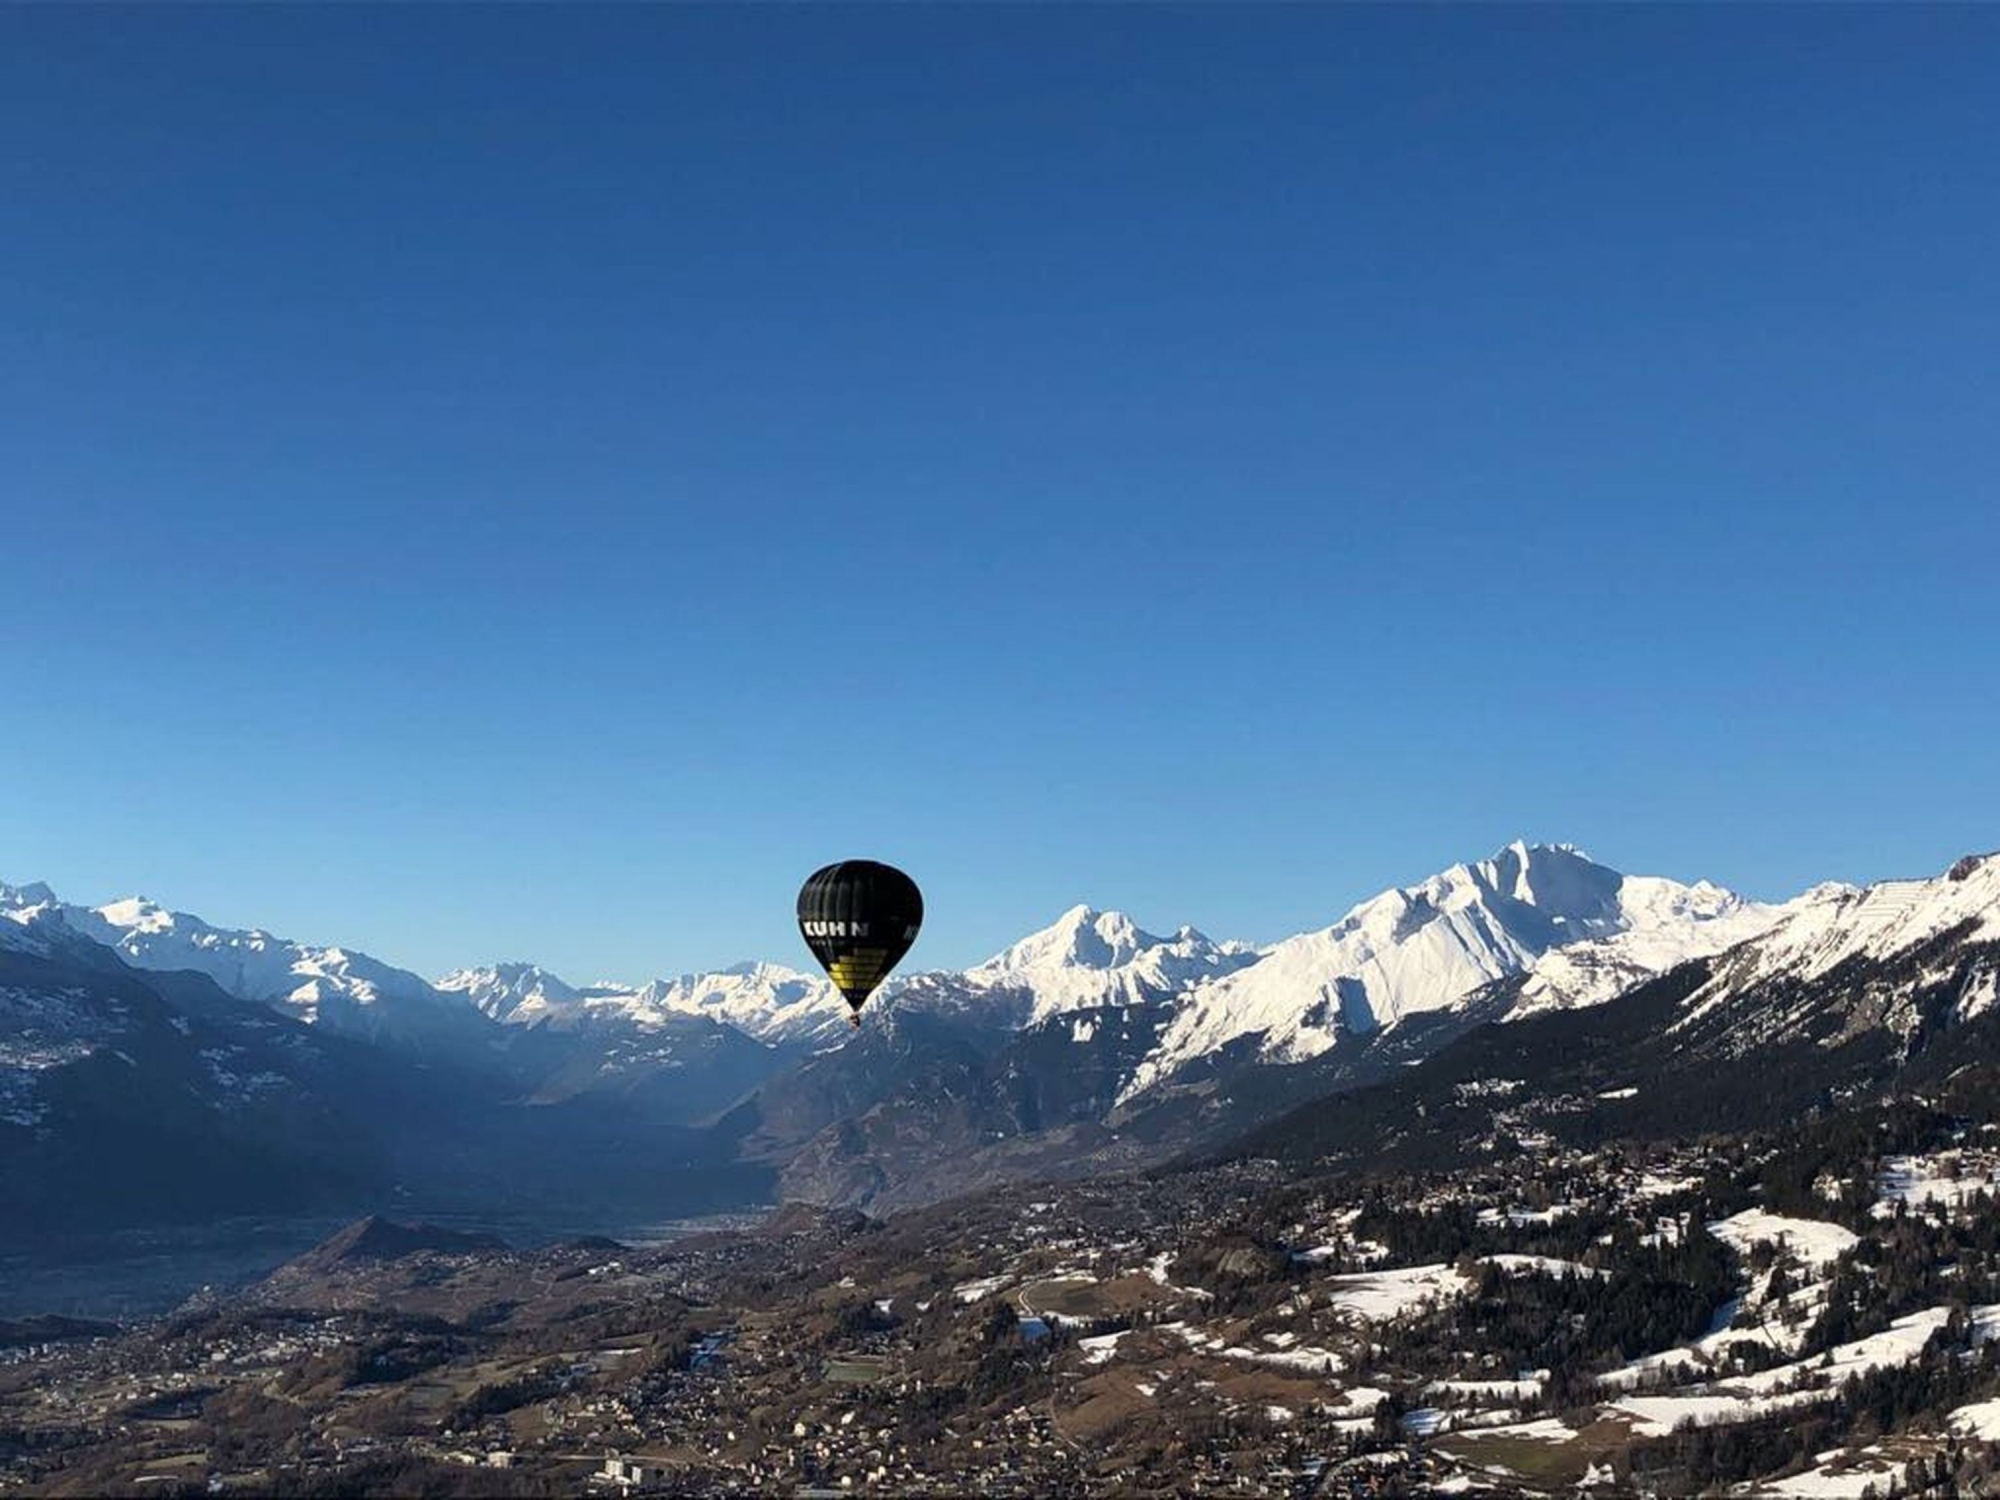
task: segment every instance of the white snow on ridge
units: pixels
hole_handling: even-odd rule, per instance
[[[1821,885],[1788,905],[1784,918],[1761,937],[1725,957],[1713,978],[1689,999],[1689,1017],[1696,1016],[1780,974],[1804,981],[1818,978],[1850,959],[1884,960],[1963,925],[1969,942],[2000,942],[2000,854],[1967,858],[1945,875],[1931,879],[1885,881],[1861,889],[1837,884]],[[1976,1011],[1981,996],[1967,996],[1967,1006]]]
[[[806,1041],[846,1035],[849,1007],[829,980],[774,964],[751,961],[717,972],[656,980],[629,994],[604,986],[586,993],[588,1005],[615,1007],[631,1015],[642,1028],[672,1014],[703,1017],[732,1026],[762,1041]]]
[[[651,1033],[689,1019],[704,1019],[731,1026],[763,1042],[806,1041],[844,1033],[848,1008],[830,981],[773,964],[747,963],[714,973],[657,979],[637,988],[607,982],[578,989],[534,965],[512,963],[448,974],[437,982],[439,990],[462,992],[479,1010],[504,1024],[570,1030],[597,1027]]]
[[[1523,975],[1507,1018],[1604,1001],[1687,958],[1722,955],[1689,1014],[1780,970],[1811,978],[1858,952],[1880,958],[1962,924],[1978,939],[2000,940],[2000,855],[1963,861],[1950,876],[1869,887],[1821,886],[1782,906],[1751,902],[1715,885],[1619,874],[1570,847],[1516,842],[1492,856],[1360,903],[1332,926],[1263,948],[1210,940],[1190,926],[1156,937],[1122,914],[1081,905],[966,972],[918,974],[886,986],[870,1017],[888,1020],[905,1008],[956,1012],[991,1028],[1025,1027],[1074,1013],[1068,1039],[1081,1047],[1139,1036],[1114,1009],[1149,1005],[1149,1027],[1169,1015],[1162,1038],[1119,1091],[1126,1101],[1233,1042],[1272,1062],[1311,1059],[1353,1037],[1440,1012],[1464,1012],[1494,980]],[[291,942],[260,930],[228,931],[136,896],[93,908],[62,904],[44,885],[0,888],[0,945],[46,953],[52,941],[90,938],[144,969],[196,969],[233,994],[301,1017],[371,1028],[381,1025],[524,1026],[660,1032],[689,1017],[710,1019],[770,1044],[836,1045],[847,1038],[847,1006],[821,976],[766,962],[631,985],[575,986],[529,963],[460,970],[433,983],[352,950]],[[1963,1016],[2000,1004],[2000,964],[1970,970],[1958,1002]]]
[[[1655,877],[1627,876],[1619,894],[1631,925],[1619,933],[1552,949],[1538,956],[1507,1020],[1512,1021],[1552,1009],[1576,1008],[1603,1003],[1683,962],[1725,951],[1762,934],[1797,907],[1798,901],[1777,905],[1755,902],[1703,880],[1690,887]]]
[[[481,969],[461,969],[436,980],[435,987],[442,992],[463,994],[479,1011],[494,1020],[510,1024],[534,1024],[564,1012],[580,998],[580,993],[556,976],[535,965],[523,963],[504,963]]]
[[[235,998],[266,1004],[312,1022],[331,1009],[352,1020],[370,1014],[424,1025],[452,1018],[462,1012],[455,1000],[445,1000],[422,977],[351,950],[294,943],[263,931],[219,929],[197,917],[167,909],[143,897],[126,898],[95,908],[57,902],[44,885],[0,891],[14,920],[54,918],[71,931],[114,950],[127,963],[146,970],[188,970],[204,974]]]
[[[1078,905],[1063,913],[1051,926],[1032,934],[955,979],[980,994],[1014,993],[1026,997],[1026,1007],[1015,1024],[1031,1025],[1065,1012],[1110,1006],[1144,1004],[1185,991],[1195,984],[1233,972],[1258,960],[1258,949],[1236,941],[1215,942],[1190,926],[1182,926],[1170,937],[1158,937],[1139,928],[1128,915]]]
[[[1695,951],[1709,952],[1760,929],[1768,910],[1711,885],[1687,886],[1656,877],[1630,877],[1593,862],[1571,846],[1515,843],[1486,861],[1452,868],[1418,885],[1384,893],[1354,908],[1332,927],[1279,942],[1247,968],[1194,989],[1160,1043],[1123,1092],[1129,1098],[1239,1037],[1256,1037],[1260,1055],[1275,1061],[1306,1060],[1338,1044],[1339,1037],[1394,1026],[1410,1016],[1462,1007],[1469,996],[1494,980],[1533,969],[1549,953],[1623,936],[1625,944],[1592,962],[1552,963],[1534,994],[1537,1006],[1595,1003]]]
[[[512,963],[455,971],[434,983],[353,950],[297,943],[260,930],[223,929],[137,896],[91,908],[60,902],[45,885],[17,887],[0,885],[0,926],[9,946],[46,952],[50,934],[62,930],[102,944],[139,969],[199,971],[237,999],[265,1004],[311,1023],[336,1015],[347,1022],[482,1025],[486,1021],[523,1026],[610,1025],[643,1032],[663,1028],[678,1018],[707,1017],[767,1042],[844,1035],[847,1008],[829,981],[775,965],[751,963],[713,974],[657,980],[636,989],[614,985],[579,988],[532,964]]]
[[[53,942],[67,930],[62,921],[60,904],[47,886],[38,882],[17,888],[0,881],[0,948],[40,956],[49,956]]]

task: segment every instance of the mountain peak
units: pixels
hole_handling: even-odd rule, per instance
[[[16,887],[0,882],[0,906],[26,909],[50,905],[57,901],[55,894],[44,882],[32,882]]]
[[[1023,938],[973,969],[910,993],[913,1003],[964,1003],[968,1000],[1002,1007],[991,1014],[1014,1016],[1012,1024],[1029,1025],[1060,1013],[1113,1005],[1148,1005],[1182,993],[1195,984],[1243,966],[1256,955],[1246,944],[1215,944],[1192,926],[1182,926],[1166,939],[1141,929],[1128,914],[1079,903],[1063,912],[1053,923]]]
[[[98,916],[111,927],[147,933],[170,931],[177,926],[176,915],[144,895],[135,895],[107,903],[95,909]]]
[[[1013,973],[1051,968],[1109,970],[1131,963],[1143,951],[1163,941],[1141,930],[1125,913],[1099,910],[1084,903],[1068,908],[1051,925],[1028,935],[979,966],[975,973]]]
[[[1474,889],[1466,893],[1469,900],[1478,900],[1488,893],[1527,905],[1562,923],[1601,923],[1618,915],[1618,891],[1625,878],[1620,872],[1595,862],[1571,844],[1532,844],[1520,839],[1470,869]]]
[[[579,992],[557,976],[535,964],[524,962],[502,962],[483,968],[462,969],[443,976],[433,984],[438,992],[463,994],[476,1009],[496,1021],[526,1021],[578,1000]]]
[[[1126,1098],[1171,1075],[1177,1068],[1238,1038],[1254,1038],[1259,1054],[1276,1061],[1304,1061],[1338,1044],[1341,1038],[1395,1026],[1410,1015],[1460,1009],[1485,985],[1533,967],[1543,953],[1633,930],[1661,930],[1663,940],[1621,956],[1632,972],[1671,959],[1677,943],[1700,925],[1742,910],[1738,925],[1712,930],[1743,936],[1760,929],[1757,913],[1719,886],[1697,890],[1665,879],[1626,876],[1592,860],[1574,845],[1530,843],[1519,838],[1486,859],[1456,864],[1415,885],[1390,889],[1355,906],[1330,928],[1286,939],[1237,972],[1195,989],[1126,1089]]]

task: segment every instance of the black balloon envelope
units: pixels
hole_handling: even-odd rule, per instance
[[[797,916],[804,941],[852,1007],[851,1021],[858,1026],[860,1008],[912,946],[923,920],[923,897],[912,878],[892,866],[869,860],[846,860],[823,867],[807,879],[798,896]]]

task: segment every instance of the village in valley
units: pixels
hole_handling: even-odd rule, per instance
[[[0,1364],[0,1489],[27,1494],[560,1494],[1116,1494],[1743,1493],[1830,1496],[1987,1492],[2000,1440],[2000,1140],[1993,1125],[1903,1099],[1824,1126],[1695,1145],[1567,1147],[1539,1137],[1452,1171],[1313,1176],[1253,1157],[1137,1177],[991,1192],[883,1220],[793,1205],[751,1230],[699,1235],[650,1250],[585,1239],[528,1251],[465,1243],[454,1233],[366,1220],[262,1280],[129,1327],[15,1326]]]

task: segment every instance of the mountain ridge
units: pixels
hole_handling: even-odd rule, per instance
[[[343,1040],[355,1052],[310,1059],[335,1012],[294,1003],[305,979],[368,980],[377,962],[350,951],[222,932],[148,902],[112,903],[103,931],[152,938],[115,950],[84,935],[46,886],[0,887],[0,950],[43,977],[0,1003],[0,1154],[56,1191],[58,1157],[39,1134],[75,1122],[79,1152],[127,1117],[123,1096],[212,1100],[183,1120],[183,1141],[254,1106],[275,1120],[293,1079],[339,1117],[352,1080],[389,1105],[365,1179],[404,1169],[511,1190],[522,1150],[535,1151],[544,1182],[562,1182],[575,1150],[610,1150],[592,1169],[614,1192],[633,1142],[655,1140],[703,1194],[728,1194],[734,1173],[781,1184],[785,1198],[837,1206],[904,1207],[998,1181],[1141,1167],[1216,1147],[1293,1109],[1384,1087],[1431,1088],[1439,1056],[1489,1057],[1557,1086],[1571,1076],[1534,1054],[1551,1043],[1691,1077],[1689,1088],[1738,1088],[1737,1063],[1773,1068],[1798,1108],[1832,1088],[1875,1088],[1927,1038],[2000,1017],[2000,857],[1959,860],[1945,876],[1857,888],[1827,882],[1786,903],[1756,903],[1714,885],[1621,874],[1569,847],[1519,844],[1358,903],[1328,927],[1262,948],[1210,940],[1190,926],[1159,937],[1122,914],[1079,905],[968,971],[914,973],[877,999],[860,1031],[813,1034],[832,987],[796,970],[760,962],[641,987],[575,986],[529,963],[445,975],[425,1007],[455,1006],[475,1029],[467,1050],[419,1053],[385,1074],[368,1059],[401,1054],[374,1032]],[[203,971],[162,968],[190,945],[230,977],[253,957],[277,1006],[232,997]],[[146,991],[145,1051],[123,1044],[133,986]],[[299,1160],[317,1160],[310,1123],[296,1112]],[[237,1156],[246,1172],[263,1172],[250,1129]],[[433,1097],[441,1063],[458,1077],[452,1101]],[[1588,1111],[1638,1121],[1644,1107],[1587,1104]],[[1730,1097],[1752,1117],[1781,1091]],[[1395,1125],[1357,1102],[1353,1118]],[[1630,1080],[1591,1075],[1613,1094]],[[203,1026],[224,1040],[187,1042]]]
[[[1129,1101],[1212,1056],[1248,1045],[1262,1061],[1303,1062],[1352,1037],[1465,1003],[1481,986],[1542,965],[1552,950],[1575,949],[1577,963],[1549,960],[1524,1004],[1586,1004],[1684,957],[1745,937],[1781,911],[1708,884],[1626,875],[1594,862],[1576,844],[1515,841],[1484,860],[1466,862],[1358,903],[1328,927],[1263,946],[1209,938],[1190,924],[1159,937],[1122,912],[1080,903],[971,968],[913,973],[891,980],[864,1017],[877,1026],[923,1008],[987,1030],[1018,1033],[1062,1015],[1114,1006],[1171,1007],[1152,1049],[1125,1071],[1119,1099]],[[476,1049],[518,1048],[521,1033],[536,1032],[541,1053],[564,1039],[578,1058],[594,1047],[670,1063],[671,1038],[702,1018],[785,1054],[846,1044],[846,1006],[825,978],[764,960],[632,985],[577,985],[530,961],[458,969],[431,981],[352,949],[295,942],[258,929],[226,930],[137,896],[90,908],[60,901],[45,885],[0,888],[0,913],[19,927],[58,921],[144,969],[187,968],[206,974],[230,993],[308,1021],[368,1036],[417,1034]],[[580,1078],[578,1061],[565,1058],[563,1071]]]

